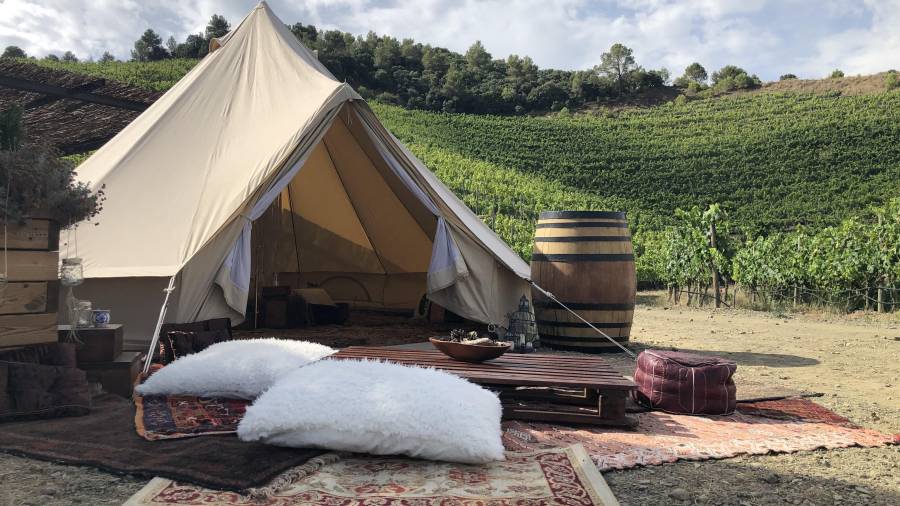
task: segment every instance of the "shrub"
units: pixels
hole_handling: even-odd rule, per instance
[[[845,76],[843,71],[839,69],[835,69],[830,75],[830,78],[842,78]]]
[[[779,81],[797,79],[797,75],[790,73],[782,75],[779,77]]]
[[[885,88],[888,90],[892,90],[900,87],[900,81],[896,72],[889,72],[885,77]]]
[[[387,92],[383,92],[377,95],[376,100],[385,103],[395,105],[402,105],[402,102],[399,96],[393,93]]]
[[[755,75],[750,75],[742,68],[732,65],[727,65],[712,74],[713,88],[715,92],[724,92],[742,89],[752,89],[761,86],[761,80]]]
[[[19,222],[29,215],[49,213],[49,217],[64,225],[70,225],[95,216],[100,212],[104,198],[103,189],[93,193],[86,183],[75,181],[74,163],[64,158],[53,148],[41,145],[22,145],[21,110],[14,109],[0,114],[0,190],[0,194],[5,197],[0,205],[0,212],[11,222]]]

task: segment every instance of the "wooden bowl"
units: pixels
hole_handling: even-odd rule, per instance
[[[500,345],[484,345],[466,344],[457,342],[445,341],[434,338],[429,339],[433,346],[446,355],[456,360],[473,363],[478,363],[497,358],[510,349],[511,345],[507,343]]]

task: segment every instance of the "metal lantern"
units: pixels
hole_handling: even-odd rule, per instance
[[[533,352],[539,345],[539,338],[534,313],[526,296],[524,295],[520,298],[518,309],[514,312],[507,315],[509,319],[509,324],[506,334],[506,340],[513,343],[513,351],[521,353]]]

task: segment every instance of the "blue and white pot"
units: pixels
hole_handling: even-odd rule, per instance
[[[110,311],[108,310],[97,309],[92,311],[92,323],[94,327],[102,328],[107,326],[110,322]]]

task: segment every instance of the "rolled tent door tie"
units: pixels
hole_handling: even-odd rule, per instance
[[[454,284],[460,279],[468,275],[468,269],[457,246],[453,240],[443,217],[439,217],[434,240],[432,254],[427,273],[427,289],[430,294],[446,288]]]

